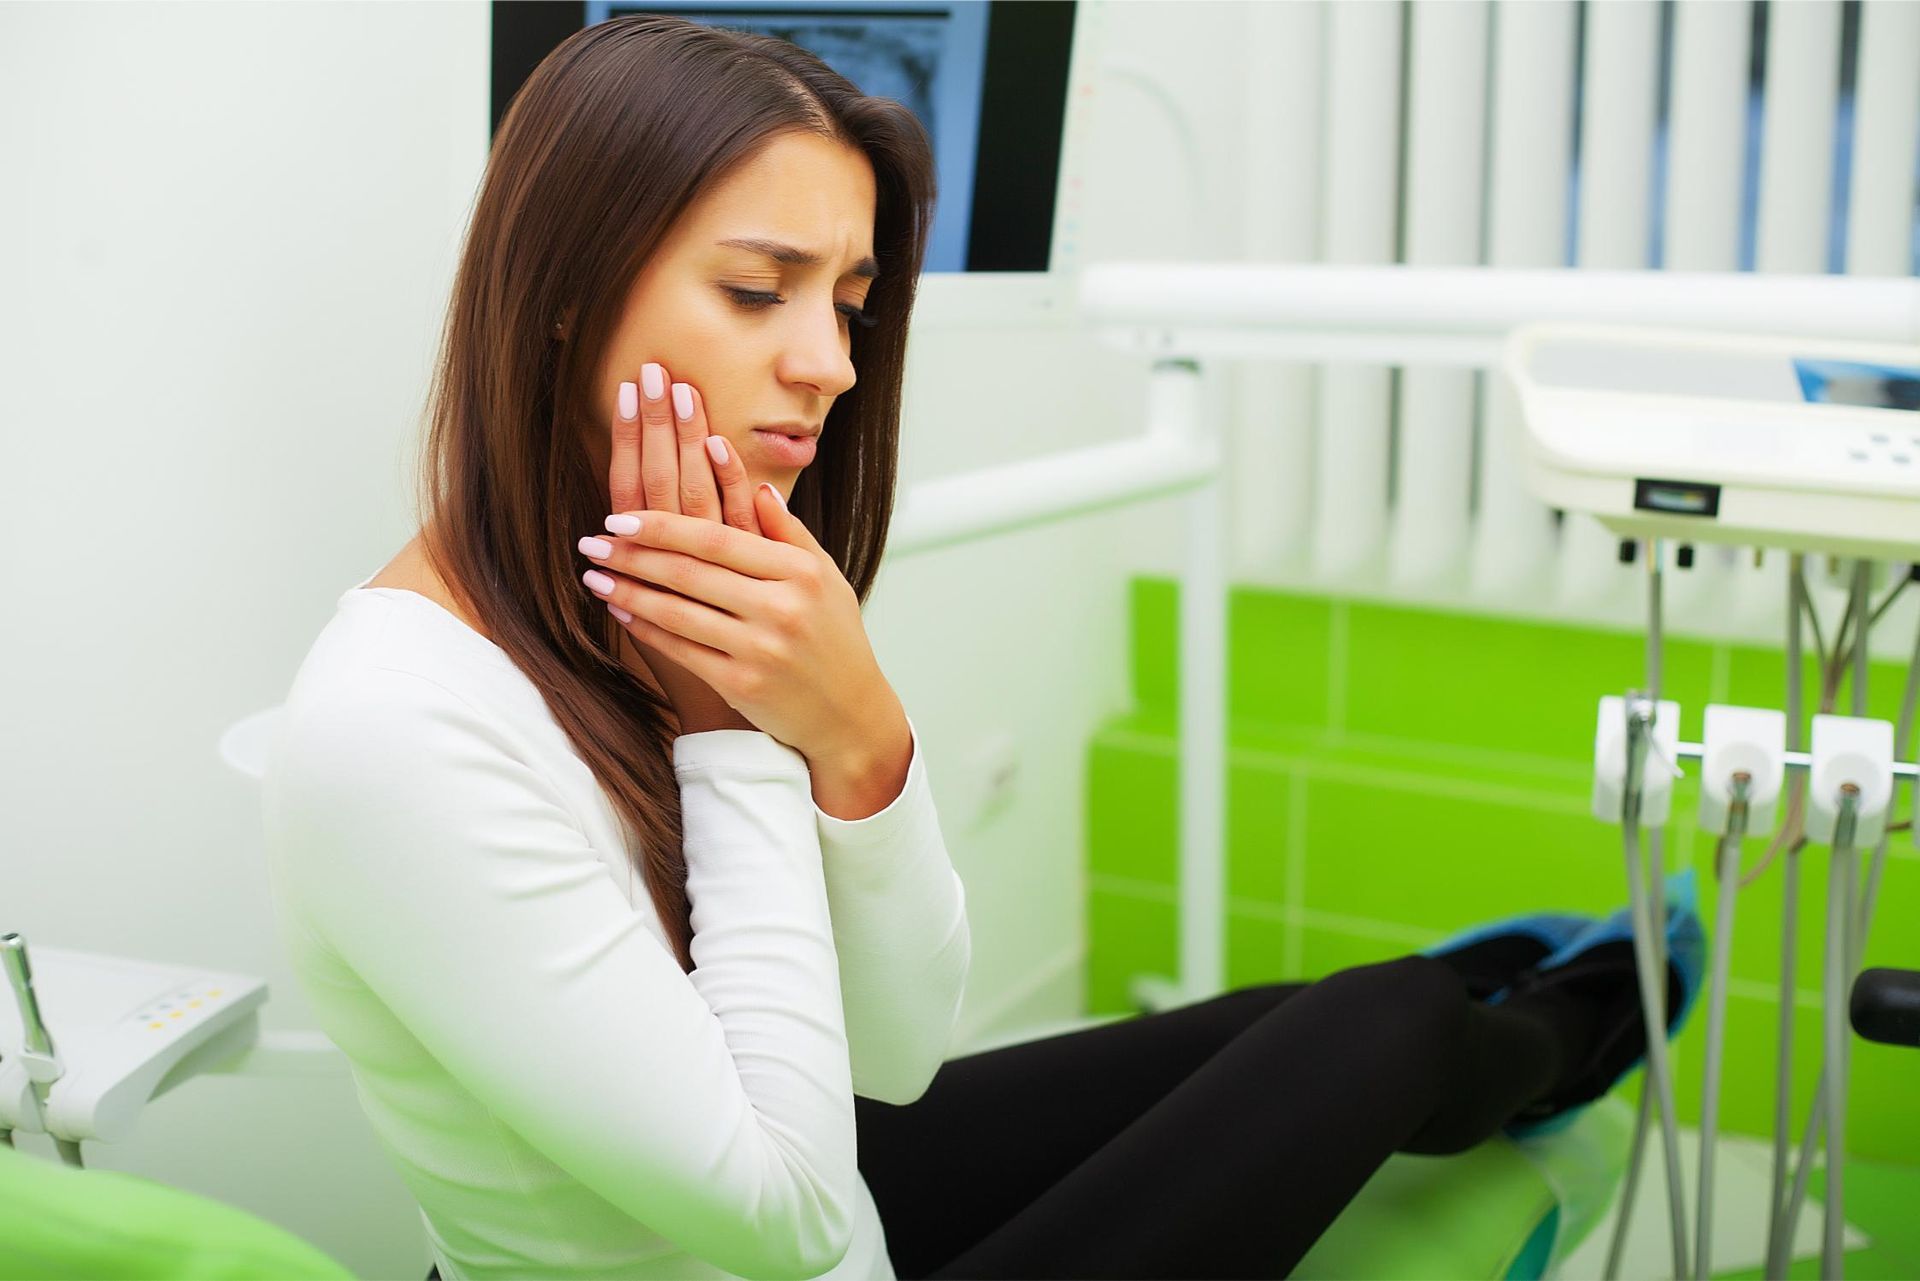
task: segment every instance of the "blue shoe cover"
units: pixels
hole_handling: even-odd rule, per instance
[[[1665,938],[1668,968],[1680,983],[1680,1000],[1668,1013],[1668,1041],[1679,1035],[1699,996],[1706,967],[1706,938],[1698,912],[1698,878],[1693,868],[1668,876],[1664,883],[1667,916]],[[1630,903],[1583,931],[1535,967],[1542,974],[1569,964],[1604,944],[1632,941],[1632,912]],[[1510,1137],[1518,1138],[1556,1132],[1569,1126],[1589,1104],[1577,1104],[1536,1122],[1510,1124],[1505,1130]],[[1645,1051],[1617,1074],[1610,1088],[1645,1063]],[[1498,1004],[1498,996],[1488,1004]]]
[[[1422,950],[1421,955],[1439,957],[1500,936],[1517,935],[1534,939],[1546,947],[1549,956],[1562,950],[1582,932],[1599,923],[1593,916],[1564,913],[1541,913],[1510,918],[1468,928],[1441,942]]]

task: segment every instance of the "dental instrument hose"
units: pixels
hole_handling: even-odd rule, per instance
[[[1829,1281],[1842,1279],[1844,1135],[1849,1027],[1846,998],[1851,985],[1846,970],[1849,957],[1849,924],[1855,908],[1856,866],[1854,845],[1860,794],[1857,784],[1842,784],[1830,862],[1828,929],[1825,950],[1824,977],[1823,1036],[1825,1059],[1823,1074],[1827,1152],[1827,1184],[1823,1208],[1822,1277]]]
[[[1773,1281],[1785,1277],[1786,1237],[1792,1232],[1785,1226],[1788,1202],[1787,1163],[1792,1122],[1791,1065],[1794,1024],[1799,863],[1794,827],[1803,810],[1806,778],[1796,771],[1791,780],[1787,813],[1780,838],[1786,842],[1783,870],[1782,919],[1774,1146],[1764,1276]],[[1802,750],[1804,733],[1802,628],[1804,611],[1810,613],[1804,578],[1804,553],[1794,552],[1789,559],[1788,599],[1786,745],[1789,750]]]
[[[1713,943],[1701,1115],[1699,1186],[1695,1208],[1694,1277],[1706,1281],[1710,1274],[1715,1148],[1733,926],[1741,843],[1746,833],[1751,775],[1743,770],[1732,775],[1727,830],[1716,846],[1718,905]]]
[[[1623,810],[1623,845],[1628,874],[1635,965],[1648,1044],[1641,1106],[1607,1263],[1607,1281],[1617,1278],[1637,1191],[1639,1160],[1644,1153],[1649,1114],[1648,1091],[1659,1111],[1666,1171],[1675,1278],[1688,1277],[1688,1246],[1677,1120],[1667,1055],[1665,926],[1663,832],[1652,828],[1647,831],[1648,871],[1643,878],[1639,850],[1639,834],[1645,758],[1651,745],[1651,729],[1660,695],[1663,630],[1663,541],[1657,538],[1646,541],[1648,573],[1647,695],[1627,700],[1628,758]]]
[[[50,1057],[57,1053],[53,1039],[42,1018],[34,987],[26,940],[15,931],[0,935],[0,966],[4,967],[8,983],[20,1016],[23,1048],[32,1054]],[[84,1165],[79,1142],[54,1136],[55,1149],[66,1164],[77,1167]],[[44,1125],[51,1086],[47,1083],[30,1079],[30,1092]]]
[[[1811,1165],[1824,1129],[1825,1069],[1816,1081],[1790,1187],[1781,1202],[1782,1225],[1777,1237],[1770,1233],[1768,1278],[1784,1276],[1786,1245],[1795,1230],[1809,1190]],[[1862,964],[1893,824],[1889,824],[1873,854],[1852,935],[1848,974],[1857,973]],[[1917,628],[1895,734],[1894,759],[1906,761],[1912,748],[1916,706],[1920,701],[1920,628]],[[1791,1122],[1791,1117],[1780,1123],[1776,1139],[1783,1149]],[[1784,1151],[1777,1157],[1776,1178],[1786,1169]],[[1780,1261],[1775,1268],[1776,1242]]]
[[[1647,829],[1648,866],[1645,887],[1648,951],[1652,958],[1658,996],[1648,1011],[1656,1016],[1662,1065],[1654,1092],[1660,1110],[1674,1251],[1675,1278],[1686,1275],[1686,1248],[1685,1191],[1680,1164],[1677,1109],[1671,1072],[1666,1061],[1666,1011],[1667,977],[1664,828]],[[1655,538],[1648,543],[1648,630],[1645,655],[1651,714],[1656,717],[1663,687],[1665,541]],[[1679,772],[1669,760],[1665,764],[1677,777]],[[1657,1034],[1649,1025],[1650,1045]]]

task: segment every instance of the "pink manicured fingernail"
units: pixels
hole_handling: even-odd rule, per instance
[[[610,602],[606,602],[606,607],[611,614],[623,623],[631,623],[634,615]]]
[[[581,538],[577,544],[577,548],[582,554],[595,559],[605,559],[611,555],[612,545],[604,539],[589,536]]]
[[[657,400],[665,394],[664,369],[656,363],[643,364],[642,380],[647,398],[651,400]]]
[[[763,482],[762,488],[766,489],[779,505],[785,510],[787,506],[784,498],[776,487],[770,483]]]
[[[693,413],[692,393],[689,384],[677,383],[672,386],[672,397],[676,414],[680,421],[689,421]]]
[[[584,583],[593,591],[603,596],[611,593],[615,587],[615,583],[612,578],[596,570],[587,570],[582,577]]]
[[[638,413],[638,393],[635,384],[631,382],[623,382],[619,385],[618,400],[618,411],[622,421],[633,421]]]
[[[635,535],[640,531],[642,523],[640,517],[630,514],[611,514],[604,520],[604,526],[608,531],[618,535],[629,536]]]
[[[727,460],[727,449],[723,438],[715,436],[708,436],[706,443],[707,449],[711,457],[716,464],[725,464]]]

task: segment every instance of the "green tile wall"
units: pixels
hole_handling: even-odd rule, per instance
[[[1236,588],[1230,594],[1228,801],[1228,983],[1307,979],[1416,950],[1470,923],[1552,907],[1601,914],[1625,902],[1625,870],[1618,832],[1587,814],[1595,699],[1639,683],[1646,665],[1643,635]],[[1144,577],[1131,584],[1134,709],[1102,727],[1089,747],[1089,1012],[1124,1012],[1134,974],[1171,974],[1175,966],[1177,583]],[[1776,867],[1738,897],[1722,1126],[1735,1133],[1772,1133],[1782,868]],[[1697,740],[1706,702],[1780,707],[1785,669],[1779,650],[1672,640],[1664,649],[1663,694],[1683,704],[1682,738]],[[1920,1054],[1853,1041],[1850,1148],[1861,1157],[1910,1161],[1920,1145]],[[1820,1047],[1819,980],[1827,862],[1811,849],[1801,870],[1795,1056],[1803,1116]],[[1912,922],[1920,918],[1920,860],[1904,832],[1894,837],[1866,963],[1920,966]],[[1692,778],[1677,786],[1667,846],[1668,869],[1699,865],[1703,917],[1712,921],[1711,843],[1695,831]],[[1682,1118],[1696,1120],[1705,1018],[1695,1016],[1675,1046]],[[1904,671],[1877,664],[1870,678],[1870,714],[1893,720]],[[1742,858],[1752,868],[1765,846],[1751,841]]]

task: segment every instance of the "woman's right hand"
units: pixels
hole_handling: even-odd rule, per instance
[[[726,461],[714,461],[708,448],[709,435],[703,400],[690,384],[672,384],[664,367],[650,362],[635,382],[621,384],[613,423],[609,482],[610,512],[667,511],[717,520],[757,535],[761,534],[753,502],[753,488],[737,450],[725,442]],[[677,734],[724,728],[756,729],[693,673],[620,627],[615,630],[626,652],[638,661],[677,714]],[[684,420],[674,409],[676,399],[688,412]],[[621,417],[627,408],[638,408],[633,419]],[[668,590],[656,583],[647,584],[656,590]],[[649,387],[661,393],[649,397]]]

